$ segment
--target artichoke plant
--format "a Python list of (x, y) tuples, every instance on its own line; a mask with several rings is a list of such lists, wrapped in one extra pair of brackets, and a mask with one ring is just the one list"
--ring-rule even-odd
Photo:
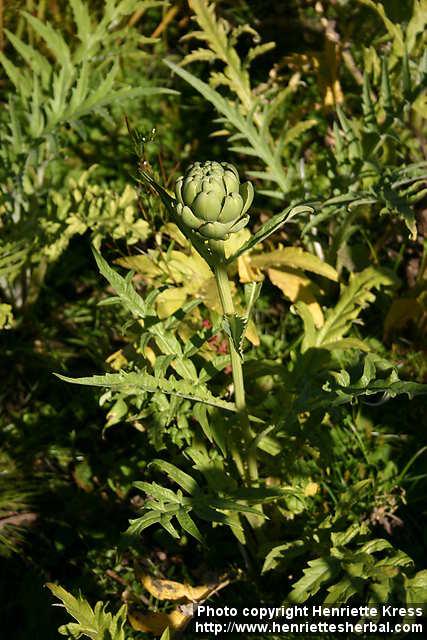
[(176, 212), (184, 226), (199, 233), (206, 240), (227, 240), (231, 234), (240, 230), (248, 223), (249, 219), (247, 212), (252, 202), (254, 193), (252, 184), (248, 182), (241, 184), (237, 170), (232, 164), (225, 162), (208, 161), (203, 163), (197, 162), (190, 165), (184, 175), (177, 179), (175, 187), (176, 199)]

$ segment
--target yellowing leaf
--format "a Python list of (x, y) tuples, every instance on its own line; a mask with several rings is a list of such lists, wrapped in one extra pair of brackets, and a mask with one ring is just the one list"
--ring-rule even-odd
[(322, 93), (324, 106), (329, 107), (342, 103), (344, 98), (341, 86), (338, 78), (339, 64), (339, 48), (334, 41), (326, 36), (323, 51), (309, 55), (309, 61), (311, 65), (316, 71), (319, 88)]
[(256, 326), (252, 318), (251, 318), (248, 323), (245, 334), (246, 339), (254, 346), (259, 346), (260, 342), (260, 340), (259, 336), (257, 332)]
[(168, 222), (161, 227), (160, 231), (167, 235), (179, 245), (184, 248), (188, 246), (189, 242), (184, 235), (180, 230), (177, 225), (171, 222)]
[(334, 281), (338, 281), (338, 275), (336, 270), (330, 265), (324, 262), (319, 258), (311, 253), (305, 252), (302, 248), (296, 247), (288, 247), (265, 253), (256, 255), (250, 257), (250, 267), (257, 268), (265, 268), (277, 266), (283, 266), (306, 270), (320, 275)]
[(154, 597), (161, 600), (178, 600), (185, 599), (194, 602), (207, 597), (214, 587), (205, 585), (198, 587), (192, 587), (191, 585), (174, 581), (161, 579), (157, 579), (146, 574), (141, 577), (141, 581), (145, 589)]
[(120, 258), (114, 261), (115, 263), (121, 266), (132, 270), (143, 275), (144, 279), (150, 280), (162, 275), (162, 270), (157, 266), (152, 258), (147, 255), (136, 255), (134, 256), (129, 256)]
[(190, 618), (176, 609), (170, 613), (156, 612), (144, 614), (134, 611), (128, 613), (128, 618), (131, 625), (134, 630), (151, 633), (155, 635), (159, 636), (168, 628), (174, 631), (182, 629)]
[(244, 243), (248, 241), (251, 236), (250, 232), (246, 227), (238, 232), (231, 234), (230, 238), (224, 242), (224, 250), (226, 258), (230, 257), (232, 255), (237, 252)]
[(134, 203), (137, 199), (138, 195), (134, 188), (127, 184), (119, 200), (119, 206), (123, 208), (124, 208), (130, 204)]
[(313, 283), (303, 274), (297, 271), (268, 269), (268, 275), (272, 283), (279, 288), (292, 302), (301, 301), (306, 304), (315, 324), (318, 328), (322, 326), (324, 322), (324, 318), (321, 308), (316, 299), (313, 293)]
[(313, 496), (317, 494), (319, 490), (319, 485), (314, 482), (310, 482), (305, 486), (304, 491), (304, 495), (309, 497)]
[[(149, 237), (151, 229), (147, 221), (143, 220), (133, 220), (135, 214), (133, 208), (128, 207), (125, 212), (125, 216), (127, 219), (132, 231), (132, 236), (128, 240), (128, 244), (134, 244), (139, 241), (145, 240)], [(123, 228), (119, 228), (113, 235), (114, 238), (120, 238), (126, 235), (126, 226), (123, 226)]]
[(12, 306), (8, 304), (0, 304), (0, 329), (7, 329), (11, 328), (13, 323), (13, 319)]
[(118, 371), (124, 368), (128, 364), (128, 360), (124, 355), (122, 349), (121, 349), (111, 354), (106, 360), (106, 363), (109, 364), (112, 369)]
[(263, 277), (259, 269), (255, 267), (251, 264), (251, 259), (249, 254), (244, 254), (239, 256), (237, 262), (239, 276), (240, 282), (245, 283), (260, 281), (264, 278)]
[(187, 589), (186, 585), (175, 581), (162, 579), (156, 579), (146, 574), (141, 577), (141, 581), (145, 589), (154, 597), (161, 600), (179, 600), (187, 597)]
[(214, 277), (212, 277), (206, 281), (201, 288), (198, 293), (198, 297), (200, 297), (204, 303), (206, 307), (222, 315), (222, 309), (219, 297), (217, 285)]
[(193, 250), (190, 256), (180, 251), (172, 251), (167, 264), (169, 273), (171, 274), (175, 283), (181, 283), (185, 285), (188, 292), (195, 294), (203, 284), (207, 280), (212, 277), (212, 273), (208, 265), (200, 256), (197, 252)]
[(187, 298), (187, 290), (183, 287), (174, 287), (165, 290), (158, 295), (155, 301), (157, 313), (161, 320), (170, 316), (182, 306)]
[(342, 104), (344, 100), (344, 96), (338, 76), (339, 70), (339, 48), (336, 42), (326, 36), (324, 50), (319, 69), (318, 70), (319, 82), (320, 88), (324, 91), (323, 99), (325, 107), (333, 107), (338, 104)]

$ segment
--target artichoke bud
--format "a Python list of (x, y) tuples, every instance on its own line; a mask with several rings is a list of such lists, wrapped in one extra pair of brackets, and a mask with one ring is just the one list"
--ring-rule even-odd
[(254, 193), (252, 184), (248, 182), (241, 185), (236, 167), (225, 162), (208, 161), (203, 163), (197, 162), (190, 165), (184, 175), (177, 179), (175, 187), (176, 199), (176, 212), (184, 226), (199, 233), (203, 240), (227, 240), (231, 234), (241, 229), (249, 222), (249, 217), (245, 215), (252, 202)]

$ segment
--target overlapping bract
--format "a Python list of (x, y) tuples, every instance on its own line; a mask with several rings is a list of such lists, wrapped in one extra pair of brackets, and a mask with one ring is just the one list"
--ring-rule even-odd
[(254, 193), (252, 184), (248, 182), (240, 184), (238, 172), (234, 166), (225, 162), (208, 161), (203, 163), (197, 162), (190, 165), (184, 175), (177, 179), (175, 187), (176, 199), (176, 211), (185, 226), (199, 233), (204, 239), (219, 240), (225, 240), (229, 238), (230, 234), (238, 231), (248, 224), (249, 217), (246, 213), (251, 205)]

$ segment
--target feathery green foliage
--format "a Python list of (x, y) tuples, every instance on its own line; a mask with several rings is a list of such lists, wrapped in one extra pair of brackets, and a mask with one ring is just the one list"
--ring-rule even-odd
[(77, 621), (60, 627), (59, 632), (63, 635), (71, 639), (84, 637), (94, 640), (126, 640), (124, 627), (126, 619), (126, 606), (124, 605), (114, 616), (110, 613), (106, 611), (105, 605), (101, 602), (97, 602), (94, 610), (85, 599), (75, 597), (60, 586), (51, 583), (47, 585), (54, 596), (60, 600), (67, 613)]
[(107, 235), (137, 239), (144, 238), (148, 229), (135, 219), (136, 194), (128, 188), (118, 193), (104, 184), (91, 186), (88, 179), (95, 166), (82, 164), (75, 152), (75, 147), (88, 141), (98, 128), (98, 146), (105, 142), (102, 135), (103, 120), (111, 126), (113, 109), (124, 108), (142, 97), (175, 92), (154, 85), (150, 78), (139, 75), (137, 87), (126, 82), (126, 69), (137, 62), (141, 63), (149, 54), (140, 49), (156, 42), (123, 25), (124, 19), (135, 11), (163, 6), (162, 1), (126, 2), (113, 0), (106, 2), (101, 19), (81, 0), (72, 0), (71, 6), (76, 34), (71, 46), (57, 27), (26, 12), (21, 12), (34, 45), (5, 28), (11, 51), (10, 56), (0, 51), (0, 63), (11, 86), (0, 119), (0, 223), (2, 231), (0, 285), (6, 302), (17, 308), (32, 302), (40, 288), (48, 265), (64, 251), (73, 236), (91, 230), (98, 242)]

